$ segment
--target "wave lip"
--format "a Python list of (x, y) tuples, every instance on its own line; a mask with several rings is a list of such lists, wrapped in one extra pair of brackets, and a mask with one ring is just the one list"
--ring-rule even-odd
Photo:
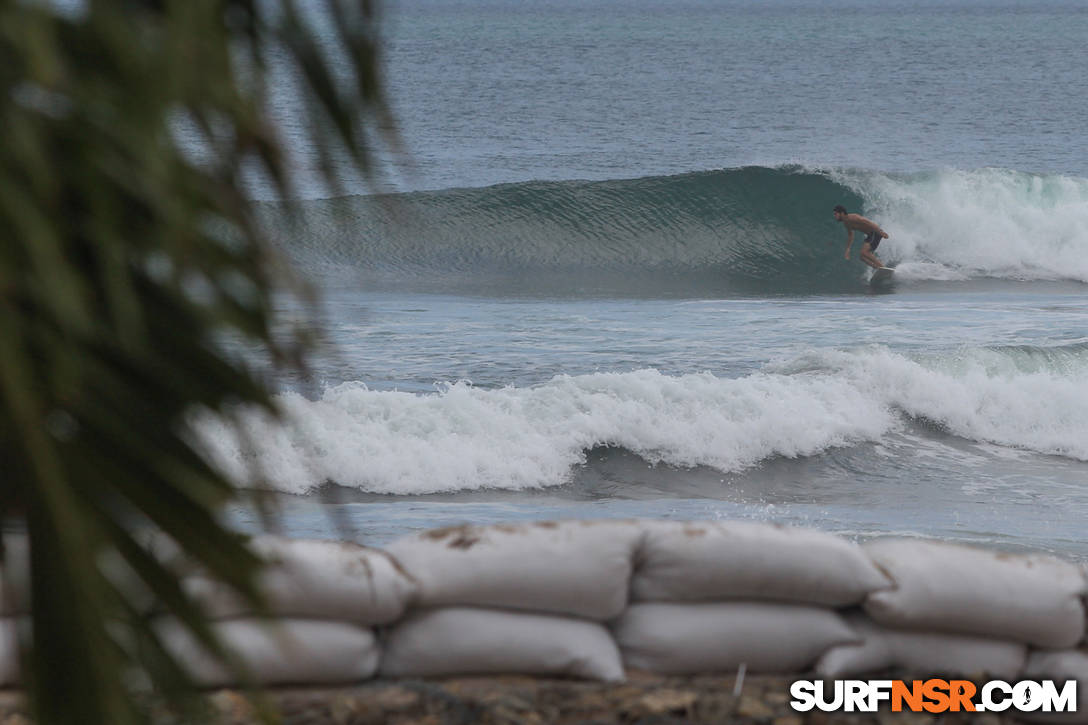
[[(813, 457), (832, 448), (876, 440), (908, 419), (926, 421), (965, 439), (1088, 461), (1088, 344), (1058, 348), (982, 348), (937, 355), (908, 357), (879, 346), (840, 351), (818, 350), (744, 378), (726, 379), (707, 373), (667, 376), (653, 370), (558, 377), (533, 388), (480, 389), (460, 381), (427, 395), (373, 391), (358, 383), (329, 388), (316, 402), (291, 393), (280, 396), (287, 422), (281, 426), (255, 414), (246, 417), (247, 434), (274, 489), (303, 494), (329, 481), (373, 493), (418, 494), (486, 489), (522, 490), (562, 485), (595, 447), (623, 447), (650, 462), (680, 467), (707, 466), (723, 472), (738, 472), (775, 457)], [(256, 485), (245, 475), (246, 450), (221, 423), (203, 419), (196, 428), (213, 461), (242, 485)]]

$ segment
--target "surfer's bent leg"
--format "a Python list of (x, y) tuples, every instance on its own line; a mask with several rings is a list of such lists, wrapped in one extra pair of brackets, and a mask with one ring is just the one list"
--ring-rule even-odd
[(882, 268), (883, 266), (882, 262), (871, 252), (869, 244), (865, 243), (862, 247), (860, 255), (862, 260), (868, 265), (876, 269)]
[(873, 252), (879, 243), (881, 238), (879, 234), (875, 232), (870, 232), (864, 239), (861, 249), (860, 256), (865, 263), (874, 268), (878, 269), (883, 267), (882, 262), (877, 258)]

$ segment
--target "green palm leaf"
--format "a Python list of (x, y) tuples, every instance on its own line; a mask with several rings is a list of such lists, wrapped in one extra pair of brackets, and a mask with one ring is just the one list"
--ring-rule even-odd
[[(345, 166), (369, 175), (369, 144), (396, 144), (376, 67), (376, 20), (370, 3), (233, 0), (94, 0), (67, 7), (0, 0), (0, 330), (0, 510), (7, 529), (26, 534), (30, 550), (32, 635), (25, 641), (24, 678), (40, 723), (126, 723), (146, 720), (146, 699), (133, 695), (134, 672), (150, 677), (157, 694), (173, 701), (194, 689), (155, 634), (146, 604), (177, 619), (210, 650), (232, 663), (200, 609), (183, 593), (171, 564), (150, 542), (166, 540), (189, 561), (261, 606), (254, 579), (260, 565), (239, 535), (224, 528), (218, 512), (240, 494), (195, 448), (187, 423), (200, 410), (230, 417), (242, 404), (276, 412), (269, 390), (223, 343), (226, 338), (277, 365), (300, 364), (309, 334), (274, 335), (273, 298), (290, 288), (307, 301), (311, 292), (288, 275), (258, 221), (242, 180), (256, 168), (285, 196), (296, 182), (266, 108), (274, 71), (296, 77), (326, 185), (337, 189)], [(327, 42), (314, 29), (315, 8), (329, 32)]]

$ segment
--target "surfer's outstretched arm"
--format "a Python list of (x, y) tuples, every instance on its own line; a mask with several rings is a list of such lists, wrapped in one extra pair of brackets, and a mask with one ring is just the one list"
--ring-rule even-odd
[(845, 251), (845, 259), (850, 259), (850, 250), (852, 245), (853, 237), (853, 230), (848, 228), (847, 231), (847, 239)]

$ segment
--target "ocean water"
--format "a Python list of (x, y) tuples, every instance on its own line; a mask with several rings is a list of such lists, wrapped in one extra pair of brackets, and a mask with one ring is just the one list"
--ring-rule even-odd
[[(260, 211), (300, 270), (323, 288), (326, 342), (309, 380), (279, 379), (285, 423), (247, 416), (250, 449), (214, 420), (201, 420), (197, 429), (213, 460), (248, 486), (247, 466), (257, 461), (281, 504), (281, 526), (294, 536), (351, 537), (376, 545), (419, 528), (469, 522), (591, 517), (742, 518), (812, 526), (852, 536), (921, 535), (1088, 558), (1088, 149), (1088, 104), (1082, 64), (1088, 9), (1082, 2), (852, 2), (402, 0), (385, 6), (386, 75), (408, 156), (383, 155), (380, 185), (331, 199), (317, 184), (303, 188), (299, 214), (267, 201)], [(830, 213), (840, 203), (877, 221), (890, 235), (877, 254), (897, 268), (894, 285), (873, 288), (856, 252), (844, 260), (845, 232)], [(238, 507), (230, 516), (242, 529), (259, 526), (253, 511)], [(296, 163), (305, 170), (308, 152), (299, 144)]]

